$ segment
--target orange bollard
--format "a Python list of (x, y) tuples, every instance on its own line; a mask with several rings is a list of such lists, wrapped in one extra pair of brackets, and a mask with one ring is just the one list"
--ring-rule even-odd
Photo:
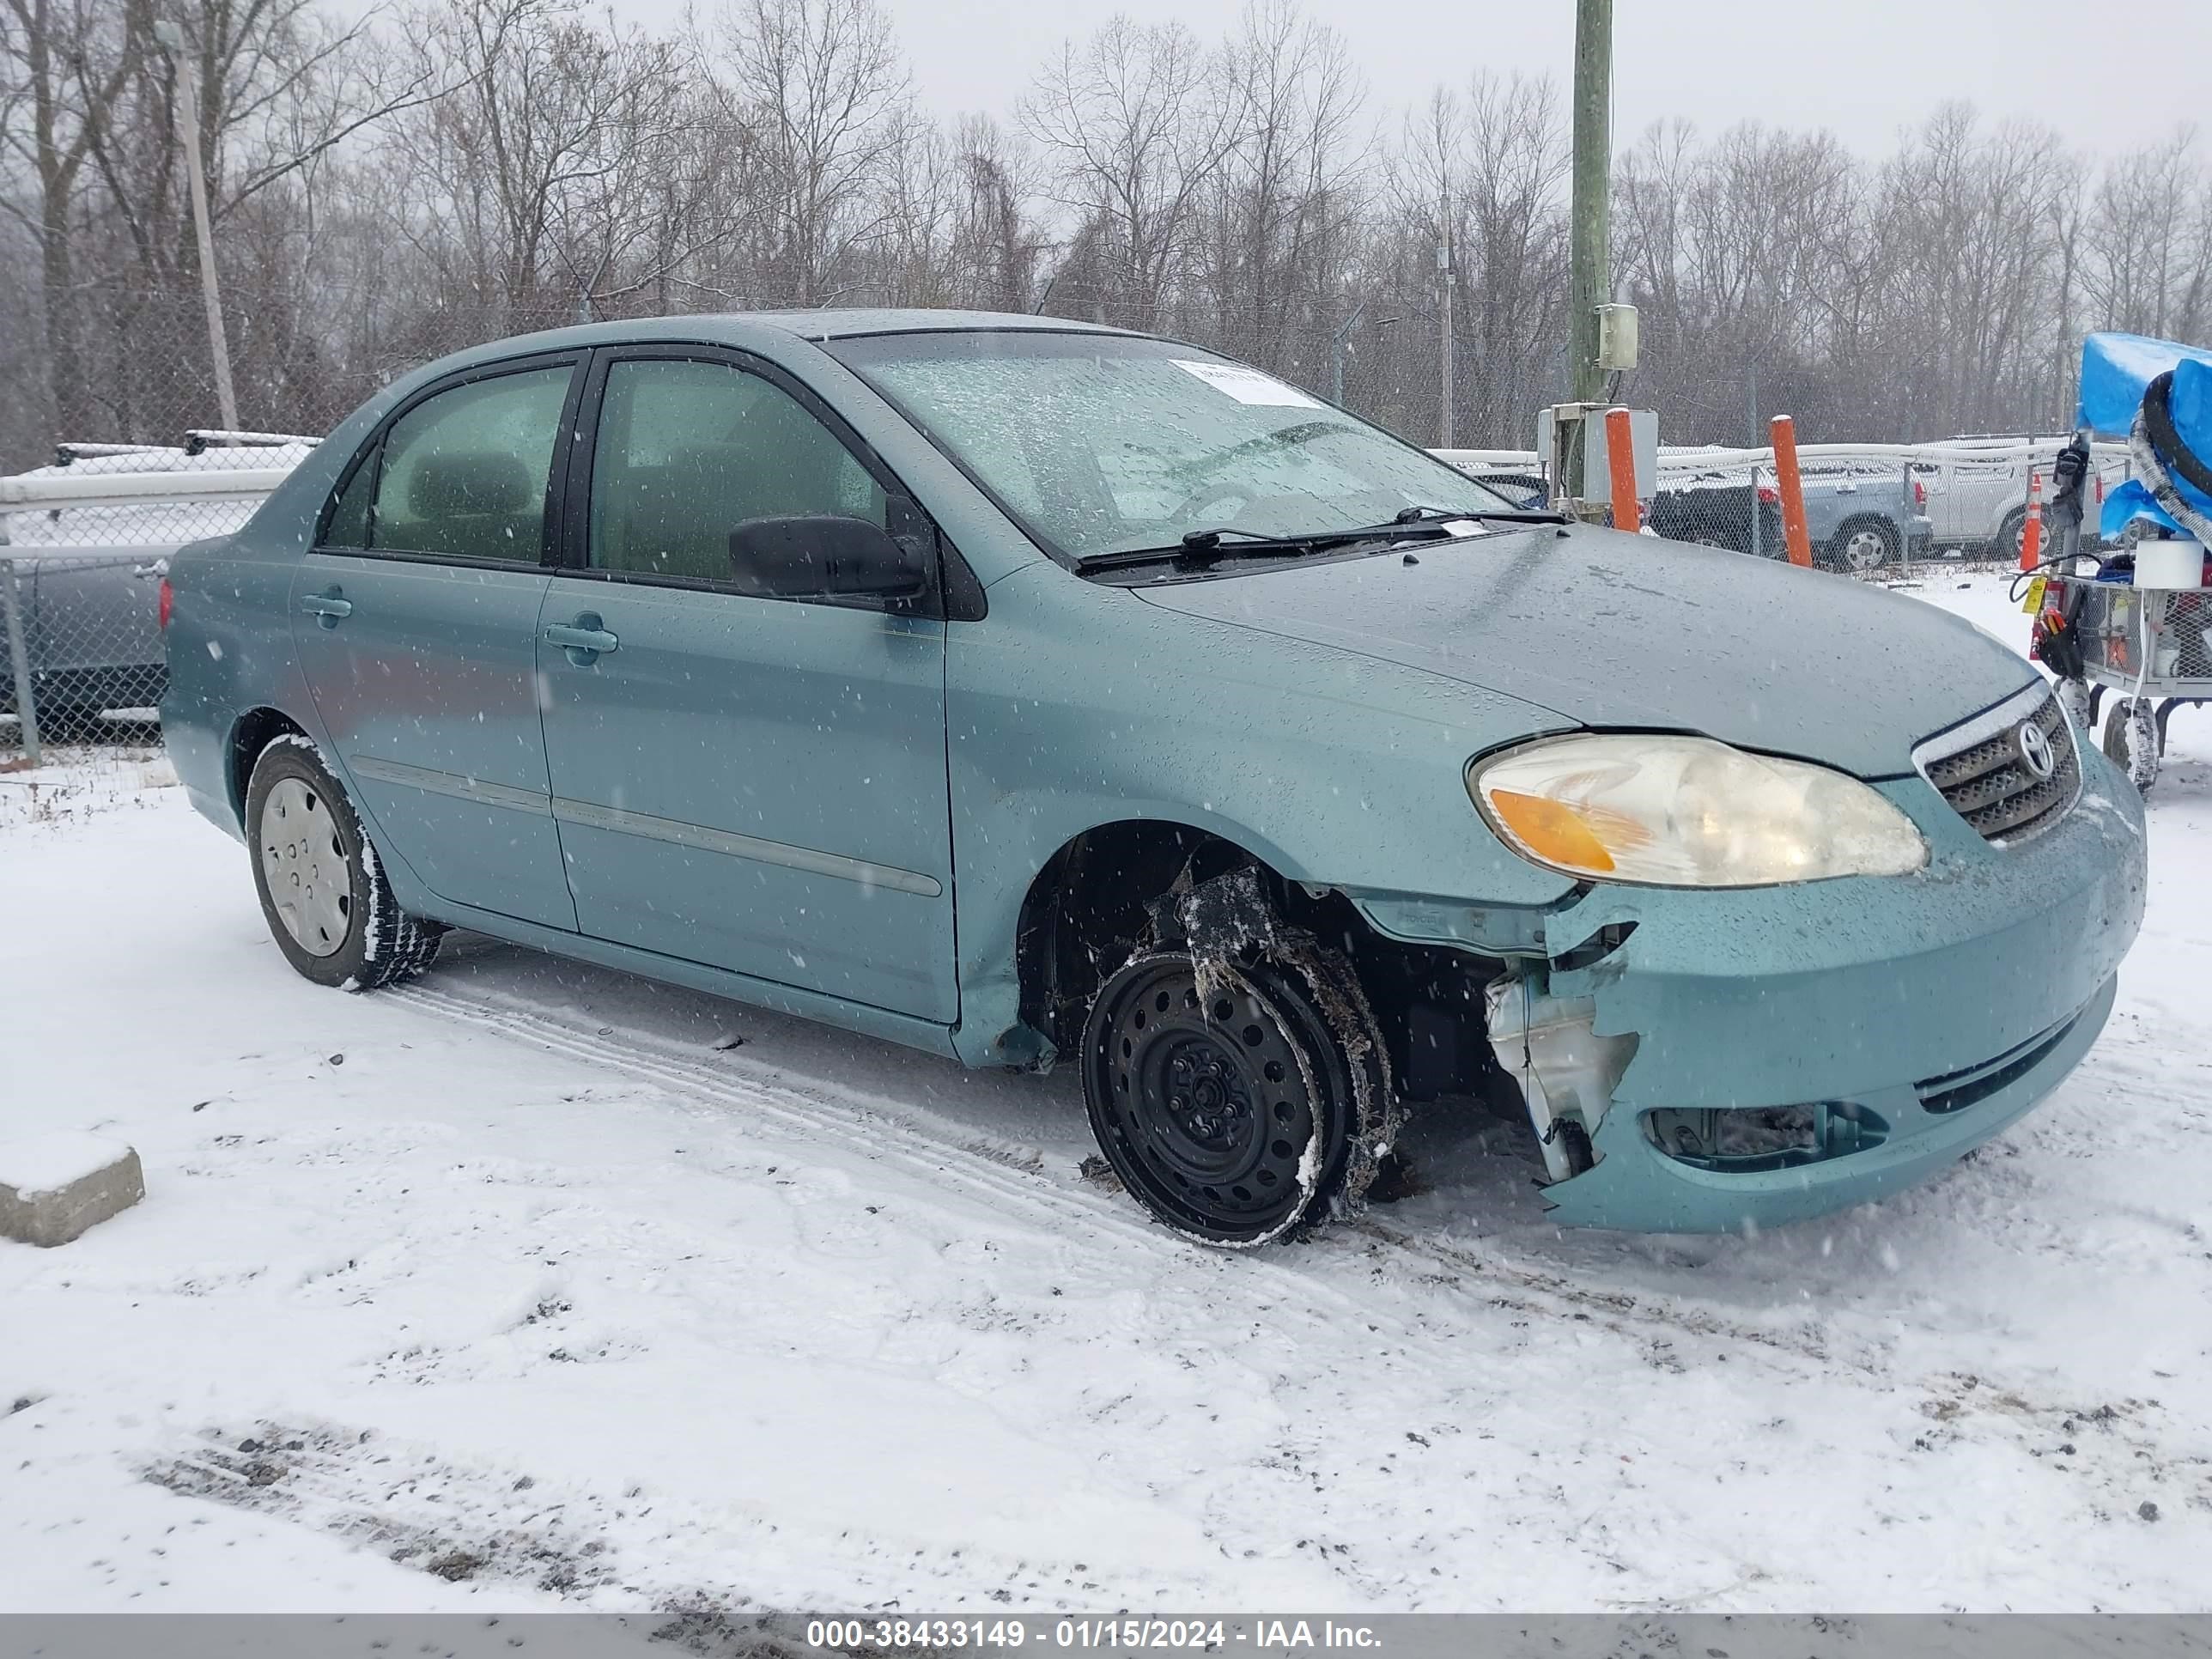
[(2042, 535), (2040, 471), (2032, 471), (2028, 498), (2021, 534), (2019, 568), (2023, 571), (2033, 570), (2039, 562)]
[(1634, 534), (1641, 528), (1640, 505), (1636, 491), (1633, 445), (1630, 412), (1622, 407), (1608, 410), (1605, 416), (1613, 527)]
[(1771, 426), (1778, 488), (1781, 501), (1785, 545), (1790, 563), (1810, 568), (1813, 562), (1792, 418), (1785, 415), (1773, 417)]

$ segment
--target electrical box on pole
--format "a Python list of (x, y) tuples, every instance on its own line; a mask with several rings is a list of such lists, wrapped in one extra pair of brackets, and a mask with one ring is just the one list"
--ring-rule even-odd
[(1621, 302), (1597, 307), (1596, 350), (1598, 368), (1607, 373), (1632, 371), (1638, 366), (1638, 313), (1635, 307)]
[[(1535, 447), (1550, 482), (1553, 503), (1581, 518), (1603, 518), (1612, 507), (1612, 471), (1606, 418), (1609, 405), (1595, 403), (1568, 403), (1539, 410)], [(1656, 490), (1658, 424), (1656, 410), (1629, 410), (1635, 489), (1638, 499), (1648, 499)], [(1571, 491), (1570, 462), (1579, 453), (1586, 481), (1579, 495)]]

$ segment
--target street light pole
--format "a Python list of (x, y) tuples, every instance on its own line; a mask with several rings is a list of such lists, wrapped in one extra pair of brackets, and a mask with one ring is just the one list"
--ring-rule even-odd
[(185, 154), (210, 351), (221, 422), (225, 429), (239, 430), (240, 425), (215, 262), (194, 81), (185, 54), (185, 42), (182, 28), (173, 20), (163, 20), (154, 24), (155, 38), (171, 58), (176, 89), (175, 111), (179, 138)]

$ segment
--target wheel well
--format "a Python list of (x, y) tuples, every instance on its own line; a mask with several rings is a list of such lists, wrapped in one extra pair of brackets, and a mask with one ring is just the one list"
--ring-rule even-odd
[(1056, 851), (1030, 884), (1020, 911), (1016, 943), (1022, 1019), (1065, 1053), (1073, 1052), (1096, 989), (1135, 951), (1147, 927), (1146, 902), (1165, 892), (1187, 867), (1198, 880), (1261, 862), (1238, 846), (1207, 831), (1166, 821), (1125, 821), (1102, 825), (1074, 836)]
[(254, 764), (270, 741), (284, 734), (307, 736), (301, 726), (281, 711), (269, 708), (257, 708), (240, 717), (233, 728), (229, 749), (227, 781), (230, 804), (240, 823), (244, 823), (246, 793)]
[(1897, 526), (1881, 514), (1863, 513), (1844, 519), (1833, 533), (1831, 540), (1841, 540), (1857, 529), (1870, 527), (1881, 532), (1887, 540), (1893, 543), (1901, 539)]
[(1269, 900), (1285, 919), (1347, 957), (1383, 1030), (1401, 1093), (1416, 1100), (1448, 1093), (1493, 1096), (1498, 1085), (1512, 1089), (1490, 1054), (1482, 1010), (1482, 988), (1502, 969), (1501, 963), (1465, 951), (1409, 945), (1379, 935), (1343, 893), (1287, 880), (1250, 851), (1212, 832), (1167, 821), (1123, 821), (1103, 825), (1075, 836), (1056, 852), (1030, 884), (1020, 912), (1017, 944), (1021, 1017), (1065, 1055), (1075, 1053), (1097, 989), (1141, 945), (1149, 928), (1151, 902), (1167, 892), (1187, 869), (1194, 883), (1250, 866), (1260, 871)]

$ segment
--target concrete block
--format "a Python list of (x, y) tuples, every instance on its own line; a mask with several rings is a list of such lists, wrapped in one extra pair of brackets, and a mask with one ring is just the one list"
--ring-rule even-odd
[(125, 1143), (83, 1133), (59, 1133), (0, 1145), (0, 1237), (44, 1248), (62, 1245), (139, 1201), (144, 1192), (142, 1166), (135, 1150)]

